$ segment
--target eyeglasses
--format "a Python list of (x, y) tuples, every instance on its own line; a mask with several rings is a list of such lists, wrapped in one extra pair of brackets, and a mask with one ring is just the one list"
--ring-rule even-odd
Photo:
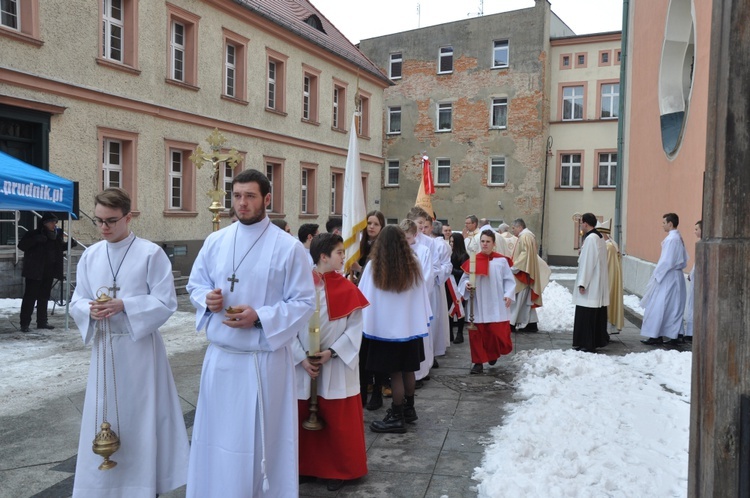
[(94, 216), (93, 220), (94, 224), (98, 227), (105, 226), (109, 228), (114, 225), (128, 215), (126, 214), (118, 218), (111, 218), (104, 220)]

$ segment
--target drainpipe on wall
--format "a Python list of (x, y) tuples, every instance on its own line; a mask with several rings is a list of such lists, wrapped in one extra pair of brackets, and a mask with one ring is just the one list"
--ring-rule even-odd
[(539, 257), (543, 257), (544, 229), (545, 208), (546, 202), (546, 189), (547, 181), (548, 159), (551, 154), (551, 150), (553, 142), (553, 138), (549, 135), (546, 144), (544, 173), (542, 197), (542, 212), (540, 234), (539, 241)]
[(620, 82), (618, 131), (617, 147), (618, 165), (616, 172), (615, 215), (614, 239), (623, 251), (622, 238), (622, 218), (623, 172), (624, 126), (626, 94), (626, 84), (628, 53), (627, 54), (628, 40), (629, 6), (629, 0), (623, 0), (623, 13), (621, 43)]

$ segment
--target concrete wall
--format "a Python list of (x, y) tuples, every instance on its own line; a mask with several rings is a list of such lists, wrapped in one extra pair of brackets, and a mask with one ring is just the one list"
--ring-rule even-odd
[[(623, 207), (624, 217), (623, 250), (633, 258), (633, 263), (657, 261), (660, 253), (660, 244), (665, 235), (662, 229), (662, 214), (675, 211), (680, 217), (679, 229), (689, 253), (688, 272), (693, 264), (696, 238), (693, 234), (694, 223), (701, 218), (703, 176), (706, 154), (706, 128), (711, 2), (691, 2), (687, 0), (672, 0), (673, 5), (685, 1), (695, 23), (695, 55), (691, 95), (680, 147), (672, 157), (668, 156), (663, 149), (660, 118), (660, 97), (659, 93), (660, 69), (669, 2), (665, 0), (655, 2), (648, 0), (631, 0), (630, 23), (631, 28), (628, 61), (628, 107), (626, 113), (625, 156), (626, 194)], [(623, 271), (625, 288), (638, 288), (636, 273)]]
[[(400, 181), (397, 187), (383, 187), (381, 208), (388, 218), (402, 218), (414, 203), (422, 175), (419, 158), (426, 150), (435, 168), (438, 158), (449, 158), (451, 162), (450, 186), (438, 186), (432, 202), (438, 217), (449, 220), (454, 228), (461, 229), (466, 215), (511, 220), (517, 217), (524, 217), (530, 229), (537, 232), (541, 218), (542, 180), (548, 117), (548, 100), (549, 3), (540, 2), (533, 8), (464, 20), (361, 41), (360, 49), (387, 73), (390, 53), (399, 52), (403, 55), (403, 77), (385, 92), (385, 106), (402, 106), (402, 132), (397, 135), (386, 135), (383, 150), (384, 159), (400, 160)], [(491, 97), (508, 97), (508, 124), (506, 129), (490, 129)], [(506, 159), (506, 184), (502, 186), (487, 186), (489, 160), (492, 155), (504, 155)], [(493, 40), (509, 40), (509, 68), (491, 69)], [(452, 132), (436, 132), (437, 104), (450, 101), (453, 105)], [(439, 47), (452, 44), (454, 52), (454, 71), (450, 74), (437, 74)], [(497, 208), (500, 201), (505, 209)]]

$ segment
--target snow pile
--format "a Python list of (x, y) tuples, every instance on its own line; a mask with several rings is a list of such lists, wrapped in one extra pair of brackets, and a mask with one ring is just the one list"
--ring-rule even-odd
[(540, 330), (552, 332), (568, 332), (572, 331), (574, 322), (575, 308), (572, 302), (572, 296), (569, 290), (555, 281), (551, 280), (543, 292), (543, 306), (537, 309), (537, 313), (539, 321), (538, 326)]
[(9, 316), (16, 315), (20, 313), (21, 304), (22, 300), (18, 299), (0, 298), (0, 316)]
[[(80, 333), (71, 318), (71, 329), (66, 332), (60, 328), (50, 331), (38, 332), (34, 331), (12, 339), (0, 341), (0, 358), (3, 363), (3, 373), (0, 379), (0, 399), (4, 400), (0, 407), (0, 416), (18, 415), (39, 405), (42, 401), (60, 396), (69, 395), (85, 389), (91, 355), (91, 348), (83, 345)], [(195, 333), (195, 313), (176, 311), (160, 330), (167, 352), (170, 356), (176, 353), (198, 350), (206, 345), (205, 335)], [(8, 315), (17, 314), (20, 307), (20, 300), (5, 299), (4, 301), (18, 301), (18, 307), (13, 309), (0, 302), (0, 312)]]
[(642, 317), (644, 315), (645, 309), (640, 306), (641, 298), (635, 295), (625, 295), (623, 298), (623, 302), (625, 306), (635, 313)]
[(483, 498), (548, 497), (684, 497), (687, 493), (691, 353), (659, 350), (616, 357), (567, 351), (520, 351), (510, 359), (518, 364), (519, 374), (515, 382), (518, 402), (509, 406), (509, 412), (502, 425), (492, 430), (493, 441), (486, 450), (481, 467), (475, 468), (473, 478), (481, 482), (477, 488)]

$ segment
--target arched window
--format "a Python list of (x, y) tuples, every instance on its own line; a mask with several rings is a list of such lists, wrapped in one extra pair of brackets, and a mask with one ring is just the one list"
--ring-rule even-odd
[(659, 77), (659, 101), (661, 122), (662, 142), (665, 153), (671, 158), (676, 154), (680, 146), (688, 112), (693, 80), (695, 56), (695, 25), (693, 17), (691, 0), (671, 0), (667, 16)]

